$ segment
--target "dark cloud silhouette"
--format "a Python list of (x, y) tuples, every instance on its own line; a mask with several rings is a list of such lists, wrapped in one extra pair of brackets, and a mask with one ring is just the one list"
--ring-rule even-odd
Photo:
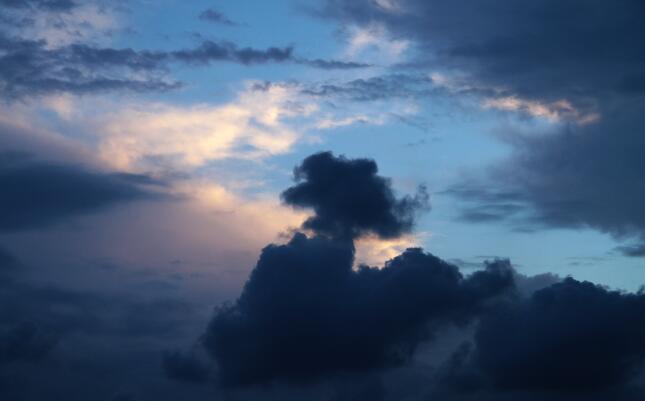
[(568, 278), (560, 282), (539, 290), (529, 297), (502, 304), (485, 313), (477, 327), (472, 348), (466, 345), (457, 351), (444, 367), (442, 379), (461, 391), (481, 389), (487, 392), (529, 394), (529, 400), (541, 396), (545, 399), (608, 399), (608, 394), (615, 394), (611, 399), (633, 399), (629, 392), (630, 382), (637, 377), (645, 362), (645, 344), (642, 340), (645, 329), (645, 294), (627, 294), (608, 290), (588, 282), (581, 282)]
[(420, 187), (415, 197), (408, 196), (398, 199), (394, 195), (389, 179), (379, 176), (376, 162), (368, 159), (347, 159), (341, 156), (337, 157), (329, 152), (323, 152), (308, 157), (293, 171), (297, 184), (281, 193), (283, 201), (291, 206), (303, 208), (312, 208), (315, 214), (304, 223), (303, 227), (319, 233), (336, 237), (354, 238), (366, 234), (374, 234), (384, 238), (394, 238), (411, 231), (416, 213), (428, 207), (428, 197), (424, 187)]
[(199, 383), (203, 383), (208, 379), (210, 372), (209, 367), (202, 361), (192, 354), (186, 353), (179, 351), (167, 351), (163, 356), (162, 366), (165, 374), (169, 379), (188, 382)]
[(0, 231), (11, 231), (38, 227), (59, 222), (74, 216), (98, 211), (106, 207), (123, 202), (145, 199), (152, 199), (160, 196), (141, 184), (148, 178), (132, 174), (95, 172), (78, 166), (45, 163), (32, 160), (28, 157), (16, 160), (16, 154), (5, 153), (0, 156), (0, 185), (3, 195), (0, 201)]
[(199, 19), (205, 21), (218, 24), (229, 25), (237, 25), (222, 13), (212, 8), (210, 8), (203, 11), (199, 15)]
[(480, 311), (491, 299), (501, 295), (512, 286), (513, 274), (509, 266), (502, 263), (489, 264), (486, 269), (464, 278), (456, 267), (418, 249), (410, 249), (387, 263), (383, 269), (363, 267), (356, 271), (352, 269), (354, 250), (351, 241), (327, 239), (322, 237), (309, 238), (298, 232), (287, 245), (270, 245), (265, 248), (240, 297), (233, 305), (221, 307), (216, 313), (203, 339), (205, 347), (218, 363), (218, 375), (225, 385), (248, 385), (278, 379), (298, 381), (316, 379), (344, 372), (360, 372), (395, 366), (408, 361), (418, 343), (429, 338), (437, 326), (466, 322)]

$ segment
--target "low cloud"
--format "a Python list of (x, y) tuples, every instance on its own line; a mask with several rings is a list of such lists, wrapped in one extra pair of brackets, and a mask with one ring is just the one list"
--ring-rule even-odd
[(71, 217), (98, 211), (115, 204), (136, 200), (151, 199), (160, 196), (147, 189), (146, 185), (159, 185), (148, 176), (120, 173), (109, 173), (97, 172), (71, 165), (60, 165), (36, 161), (21, 153), (2, 153), (0, 157), (0, 184), (3, 194), (0, 204), (0, 231), (6, 232), (38, 227), (60, 222)]

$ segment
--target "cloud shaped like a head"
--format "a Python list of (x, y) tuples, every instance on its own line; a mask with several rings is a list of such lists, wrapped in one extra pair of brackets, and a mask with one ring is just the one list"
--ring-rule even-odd
[(348, 159), (342, 156), (335, 156), (330, 152), (323, 152), (309, 156), (293, 171), (297, 184), (281, 193), (283, 201), (292, 206), (302, 208), (313, 208), (315, 215), (306, 220), (303, 227), (317, 233), (337, 238), (356, 238), (366, 234), (373, 234), (383, 238), (396, 238), (412, 230), (416, 214), (421, 210), (428, 207), (428, 196), (424, 187), (420, 187), (416, 195), (397, 198), (394, 193), (389, 179), (378, 175), (377, 163), (369, 159)]

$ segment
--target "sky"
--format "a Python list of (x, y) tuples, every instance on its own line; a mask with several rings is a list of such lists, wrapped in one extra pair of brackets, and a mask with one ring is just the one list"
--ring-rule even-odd
[(645, 285), (645, 136), (645, 47), (643, 43), (645, 7), (640, 0), (543, 0), (527, 3), (504, 0), (323, 0), (228, 1), (126, 0), (0, 0), (0, 394), (11, 400), (384, 400), (636, 400), (643, 389)]

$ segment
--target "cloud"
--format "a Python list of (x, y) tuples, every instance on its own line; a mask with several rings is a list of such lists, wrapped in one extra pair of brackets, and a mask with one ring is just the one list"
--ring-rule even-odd
[(3, 195), (0, 201), (0, 231), (12, 231), (38, 227), (60, 222), (77, 215), (95, 212), (119, 203), (137, 200), (154, 198), (153, 192), (145, 189), (145, 185), (156, 184), (149, 177), (131, 174), (97, 172), (71, 165), (62, 165), (38, 162), (21, 153), (2, 153), (0, 157), (0, 187), (2, 187)]
[(141, 104), (130, 107), (118, 107), (115, 112), (97, 118), (93, 124), (102, 135), (100, 142), (100, 152), (105, 160), (122, 169), (130, 170), (140, 168), (147, 170), (162, 168), (195, 168), (206, 164), (210, 161), (229, 158), (256, 159), (288, 152), (300, 137), (300, 133), (293, 129), (289, 121), (295, 118), (305, 118), (318, 107), (313, 102), (297, 97), (295, 89), (285, 85), (273, 85), (265, 91), (258, 92), (248, 88), (243, 89), (232, 102), (221, 105), (202, 104), (187, 106), (172, 106), (164, 104)]
[(499, 400), (514, 394), (524, 394), (531, 399), (608, 399), (633, 399), (629, 392), (630, 384), (641, 370), (645, 361), (645, 348), (641, 340), (645, 326), (642, 316), (645, 305), (645, 297), (641, 294), (627, 294), (609, 290), (588, 282), (581, 282), (569, 278), (540, 290), (527, 298), (521, 298), (488, 311), (477, 326), (472, 349), (463, 348), (451, 359), (453, 385), (461, 382), (462, 397), (465, 378), (486, 393), (497, 394)]
[(37, 8), (44, 9), (50, 11), (64, 12), (69, 11), (78, 6), (78, 4), (70, 0), (1, 0), (0, 3), (1, 5), (12, 8)]
[(237, 25), (222, 13), (212, 8), (210, 8), (203, 11), (199, 14), (199, 19), (205, 21), (213, 23), (232, 26)]
[[(80, 44), (70, 45), (55, 49), (46, 49), (45, 42), (0, 36), (0, 91), (9, 98), (15, 98), (65, 92), (79, 94), (117, 90), (144, 91), (164, 91), (177, 88), (179, 84), (154, 75), (159, 70), (164, 54), (142, 53), (129, 49), (98, 48)], [(139, 72), (142, 76), (136, 78), (134, 72)]]
[(168, 51), (102, 47), (81, 43), (74, 43), (54, 48), (47, 48), (47, 41), (26, 39), (0, 34), (0, 92), (11, 99), (57, 93), (87, 94), (99, 92), (127, 90), (136, 92), (165, 91), (179, 88), (183, 84), (168, 77), (168, 70), (173, 64), (182, 63), (195, 66), (208, 65), (214, 62), (232, 62), (244, 65), (251, 65), (275, 62), (292, 62), (323, 69), (349, 69), (370, 67), (362, 63), (315, 59), (311, 60), (295, 57), (292, 47), (257, 49), (249, 47), (242, 48), (231, 42), (216, 42), (207, 40), (192, 48)]
[(321, 14), (347, 25), (364, 29), (378, 25), (390, 35), (411, 41), (418, 51), (407, 68), (432, 68), (443, 74), (446, 70), (477, 89), (482, 107), (514, 112), (542, 119), (549, 123), (549, 128), (533, 129), (530, 135), (514, 129), (501, 136), (511, 146), (512, 156), (507, 160), (489, 167), (480, 177), (464, 185), (479, 194), (463, 192), (460, 197), (468, 203), (461, 217), (469, 221), (488, 223), (500, 220), (511, 221), (515, 227), (532, 230), (551, 227), (592, 228), (610, 234), (619, 240), (631, 239), (635, 242), (616, 248), (628, 256), (642, 256), (640, 249), (645, 237), (645, 225), (636, 200), (645, 196), (645, 190), (639, 177), (645, 167), (642, 162), (644, 95), (642, 82), (645, 65), (643, 42), (638, 40), (645, 32), (640, 20), (644, 10), (641, 1), (626, 1), (618, 8), (601, 1), (568, 0), (564, 2), (540, 1), (525, 7), (511, 1), (472, 1), (456, 4), (441, 0), (424, 1), (408, 0), (397, 3), (404, 12), (393, 13), (372, 1), (327, 1)]
[(294, 172), (301, 182), (283, 192), (283, 199), (287, 204), (312, 207), (315, 214), (303, 224), (317, 234), (310, 237), (297, 231), (287, 244), (265, 247), (240, 296), (234, 303), (219, 307), (202, 339), (203, 345), (217, 363), (217, 375), (224, 386), (242, 387), (274, 381), (313, 381), (348, 372), (362, 373), (401, 365), (409, 361), (420, 342), (430, 339), (438, 327), (467, 322), (486, 308), (489, 302), (507, 293), (513, 286), (514, 273), (509, 263), (495, 262), (467, 277), (462, 276), (458, 268), (416, 248), (410, 248), (387, 262), (381, 269), (364, 266), (354, 269), (355, 253), (354, 239), (368, 233), (394, 241), (412, 228), (413, 213), (426, 202), (423, 192), (416, 198), (395, 199), (388, 180), (378, 175), (375, 162), (365, 159), (350, 160), (327, 152), (310, 155)]
[(163, 356), (162, 366), (165, 374), (169, 379), (195, 383), (204, 383), (208, 378), (210, 373), (209, 368), (206, 364), (191, 354), (182, 353), (181, 351), (167, 351)]
[(210, 41), (204, 41), (197, 47), (192, 49), (171, 51), (168, 55), (176, 60), (188, 63), (201, 64), (207, 64), (213, 61), (232, 61), (247, 65), (271, 62), (281, 62), (290, 60), (292, 57), (293, 48), (289, 47), (282, 48), (272, 47), (263, 50), (259, 50), (247, 47), (245, 48), (238, 48), (235, 44), (228, 42), (217, 43)]
[(428, 208), (428, 196), (424, 187), (420, 187), (415, 197), (407, 196), (397, 200), (387, 178), (377, 175), (378, 170), (375, 161), (367, 159), (348, 159), (334, 156), (331, 152), (324, 152), (307, 157), (302, 163), (293, 170), (297, 184), (285, 190), (281, 195), (284, 202), (289, 205), (300, 208), (313, 208), (315, 215), (306, 220), (302, 227), (317, 233), (339, 238), (354, 238), (371, 233), (385, 239), (398, 237), (411, 231), (415, 215), (421, 210)]
[(17, 1), (7, 0), (4, 4), (14, 4), (0, 9), (0, 19), (3, 23), (0, 30), (5, 36), (42, 42), (46, 48), (51, 50), (76, 43), (83, 43), (97, 45), (110, 43), (115, 33), (125, 30), (122, 24), (124, 10), (122, 2), (108, 2), (100, 0), (71, 1), (67, 0), (35, 0)]
[(56, 341), (55, 337), (50, 334), (43, 333), (39, 327), (32, 323), (25, 322), (17, 325), (0, 334), (0, 364), (5, 364), (17, 361), (26, 361), (35, 362), (45, 357), (55, 345)]
[(308, 85), (303, 89), (303, 93), (316, 97), (329, 98), (342, 98), (357, 102), (362, 102), (382, 100), (396, 98), (419, 98), (445, 94), (445, 92), (435, 81), (432, 77), (422, 74), (388, 74), (366, 78), (362, 78), (340, 83), (328, 83)]
[(456, 4), (442, 0), (405, 0), (397, 3), (404, 12), (394, 14), (377, 2), (370, 1), (329, 0), (319, 14), (335, 19), (347, 26), (356, 26), (364, 30), (376, 26), (396, 38), (412, 41), (419, 50), (416, 62), (460, 71), (469, 75), (477, 82), (484, 82), (491, 87), (510, 88), (516, 95), (530, 100), (555, 101), (566, 99), (574, 103), (583, 103), (584, 99), (623, 90), (621, 84), (641, 76), (643, 43), (636, 39), (644, 33), (640, 19), (643, 4), (635, 0), (614, 7), (602, 1), (569, 0), (565, 2), (541, 1), (524, 8), (511, 0), (482, 2), (474, 1)]
[(509, 158), (492, 166), (482, 174), (477, 174), (452, 188), (452, 194), (462, 201), (462, 219), (477, 222), (505, 221), (522, 230), (532, 230), (546, 228), (591, 228), (610, 234), (618, 240), (632, 239), (638, 243), (618, 248), (629, 256), (641, 256), (638, 251), (640, 242), (645, 238), (645, 217), (637, 201), (645, 192), (640, 173), (645, 167), (642, 156), (642, 150), (645, 143), (641, 134), (641, 114), (637, 107), (630, 109), (613, 109), (611, 115), (594, 124), (559, 128), (541, 135), (514, 133), (506, 138), (513, 151)]
[(364, 267), (356, 271), (352, 269), (354, 250), (351, 241), (311, 237), (298, 233), (285, 245), (270, 245), (265, 248), (240, 297), (233, 305), (221, 307), (216, 313), (203, 339), (205, 347), (217, 362), (219, 379), (226, 385), (243, 386), (270, 381), (274, 379), (291, 381), (312, 380), (344, 372), (362, 372), (399, 365), (409, 360), (417, 344), (432, 335), (433, 327), (466, 321), (484, 307), (487, 301), (501, 294), (512, 286), (512, 273), (507, 266), (490, 264), (485, 270), (464, 278), (456, 267), (418, 249), (409, 249), (379, 269)]
[(344, 70), (357, 69), (370, 67), (373, 65), (366, 63), (357, 62), (349, 61), (331, 60), (317, 59), (299, 59), (299, 63), (307, 65), (312, 67), (329, 70), (337, 69)]

